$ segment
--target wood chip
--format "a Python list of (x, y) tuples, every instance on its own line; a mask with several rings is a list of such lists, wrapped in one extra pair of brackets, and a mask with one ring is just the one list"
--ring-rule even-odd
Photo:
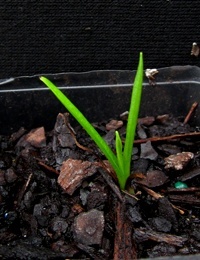
[(165, 169), (169, 169), (171, 168), (177, 170), (181, 170), (187, 165), (190, 160), (194, 158), (194, 154), (190, 152), (181, 152), (183, 153), (178, 153), (173, 155), (167, 156), (169, 157), (164, 158), (165, 164)]
[(182, 238), (184, 237), (168, 234), (156, 232), (152, 230), (148, 230), (147, 228), (136, 228), (134, 231), (134, 237), (140, 242), (142, 242), (150, 240), (158, 242), (164, 242), (168, 244), (180, 247), (182, 247), (187, 240), (187, 238)]
[(66, 161), (64, 161), (61, 167), (60, 172), (58, 179), (58, 183), (64, 190), (64, 191), (70, 195), (72, 195), (77, 188), (81, 185), (84, 179), (96, 173), (97, 168), (100, 167), (99, 163), (97, 162), (93, 162), (79, 160), (69, 159)]
[(132, 224), (131, 223), (127, 218), (125, 220), (124, 209), (124, 204), (119, 202), (117, 205), (116, 212), (116, 229), (114, 247), (114, 260), (124, 259), (123, 260), (137, 259), (137, 255), (135, 243), (132, 236), (132, 227), (131, 229)]

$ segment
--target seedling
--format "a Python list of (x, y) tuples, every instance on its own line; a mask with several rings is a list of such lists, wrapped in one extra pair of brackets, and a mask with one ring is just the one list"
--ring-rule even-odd
[(143, 53), (141, 52), (140, 54), (138, 67), (135, 78), (132, 91), (131, 98), (129, 113), (128, 117), (126, 133), (126, 137), (123, 145), (118, 131), (115, 132), (116, 140), (116, 154), (113, 152), (104, 139), (103, 139), (92, 125), (73, 103), (48, 79), (42, 76), (40, 78), (41, 81), (49, 87), (49, 88), (59, 100), (71, 114), (85, 130), (88, 134), (93, 140), (108, 160), (116, 173), (121, 190), (125, 190), (126, 182), (130, 174), (130, 170), (132, 153), (135, 134), (137, 124), (140, 105), (141, 100), (143, 77)]

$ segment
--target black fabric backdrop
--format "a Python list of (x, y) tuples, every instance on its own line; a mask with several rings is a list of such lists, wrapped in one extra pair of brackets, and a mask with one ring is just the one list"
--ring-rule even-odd
[(196, 0), (164, 0), (160, 1), (152, 0), (137, 0), (133, 1), (127, 0), (109, 0), (103, 1), (93, 0), (89, 1), (85, 0), (51, 1), (42, 0), (38, 1), (30, 0), (19, 1), (1, 0), (0, 7), (1, 56), (0, 61), (1, 70), (0, 73), (0, 78), (23, 75), (32, 75), (38, 73), (54, 73), (68, 71), (84, 71), (102, 69), (136, 69), (139, 52), (143, 50), (145, 59), (145, 67), (154, 67), (158, 68), (166, 66), (191, 64), (200, 66), (200, 58), (192, 57), (190, 54), (192, 43), (195, 42), (200, 43), (200, 24), (199, 20), (200, 10), (200, 2)]

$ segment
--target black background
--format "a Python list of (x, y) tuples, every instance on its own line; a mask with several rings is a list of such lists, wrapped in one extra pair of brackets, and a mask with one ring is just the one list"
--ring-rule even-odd
[(164, 0), (160, 1), (150, 0), (137, 0), (133, 1), (127, 0), (122, 1), (114, 0), (99, 1), (97, 0), (85, 1), (87, 0), (67, 1), (37, 1), (31, 0), (17, 1), (1, 0), (0, 7), (0, 33), (1, 38), (0, 77), (3, 78), (11, 76), (31, 75), (39, 73), (52, 73), (72, 71), (83, 71), (103, 69), (136, 69), (139, 54), (140, 50), (144, 52), (145, 63), (145, 67), (156, 68), (164, 67), (174, 65), (200, 65), (200, 58), (190, 56), (192, 42), (200, 43), (200, 24), (199, 20), (200, 12), (200, 2), (195, 0)]

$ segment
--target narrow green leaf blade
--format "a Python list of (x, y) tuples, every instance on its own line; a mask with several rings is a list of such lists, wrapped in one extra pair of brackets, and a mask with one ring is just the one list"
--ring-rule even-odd
[(115, 131), (116, 143), (116, 152), (118, 163), (121, 173), (120, 177), (119, 175), (118, 177), (121, 190), (122, 189), (126, 188), (125, 187), (126, 181), (126, 179), (124, 175), (124, 169), (123, 152), (123, 148), (121, 139), (118, 131)]
[(85, 130), (97, 145), (99, 148), (109, 161), (113, 168), (116, 172), (117, 175), (119, 175), (120, 171), (118, 164), (117, 159), (115, 155), (110, 148), (106, 142), (99, 134), (95, 129), (85, 117), (71, 101), (49, 80), (43, 76), (39, 78), (54, 94), (65, 107), (72, 115)]
[(129, 112), (127, 126), (126, 133), (126, 137), (124, 147), (123, 158), (124, 156), (125, 173), (126, 179), (130, 175), (130, 171), (132, 152), (135, 135), (137, 123), (138, 118), (142, 92), (143, 76), (143, 53), (141, 52), (140, 54), (139, 63), (134, 82), (133, 87)]

